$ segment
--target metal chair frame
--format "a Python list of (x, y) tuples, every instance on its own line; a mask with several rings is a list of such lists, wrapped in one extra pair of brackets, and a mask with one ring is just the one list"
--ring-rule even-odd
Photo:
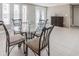
[(11, 45), (9, 33), (6, 27), (3, 22), (4, 21), (0, 21), (0, 26), (1, 24), (4, 28), (6, 36), (6, 52), (9, 57), (11, 50), (10, 52), (10, 47), (18, 44), (18, 47), (21, 47), (21, 43), (23, 43), (23, 48), (25, 53), (25, 40), (23, 40)]
[[(36, 52), (30, 47), (26, 44), (27, 48), (25, 49), (28, 49), (28, 46), (34, 53), (35, 53), (40, 56), (41, 55), (41, 51), (46, 47), (48, 46), (48, 56), (50, 56), (50, 47), (49, 42), (50, 44), (49, 40), (51, 32), (54, 27), (54, 24), (53, 26), (46, 28), (45, 26), (42, 30), (42, 32), (40, 36), (39, 37), (39, 48), (38, 53)], [(28, 50), (27, 51), (26, 55), (28, 55)], [(42, 43), (42, 49), (41, 46), (41, 41)], [(43, 37), (43, 41), (42, 39)]]

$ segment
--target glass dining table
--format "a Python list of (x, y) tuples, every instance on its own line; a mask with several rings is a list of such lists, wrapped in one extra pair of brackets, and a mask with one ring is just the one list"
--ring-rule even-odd
[[(45, 24), (41, 23), (37, 25), (39, 25), (36, 29), (35, 26), (33, 24), (29, 24), (26, 26), (22, 28), (22, 33), (25, 34), (26, 39), (25, 42), (25, 43), (29, 40), (33, 38), (35, 36), (32, 34), (36, 33), (36, 35), (39, 31), (40, 33), (41, 31), (44, 26), (44, 25)], [(27, 53), (28, 50), (26, 45), (26, 50), (25, 55), (29, 55)], [(36, 32), (36, 31), (37, 31), (37, 32)]]
[[(24, 34), (25, 36), (26, 40), (25, 38), (25, 44), (29, 39), (30, 41), (33, 37), (32, 33), (36, 32), (35, 31), (34, 25), (30, 24), (29, 24), (25, 26), (24, 25), (21, 32), (23, 36)], [(25, 48), (26, 51), (28, 51), (27, 46)], [(27, 55), (27, 52), (25, 52), (25, 55)]]

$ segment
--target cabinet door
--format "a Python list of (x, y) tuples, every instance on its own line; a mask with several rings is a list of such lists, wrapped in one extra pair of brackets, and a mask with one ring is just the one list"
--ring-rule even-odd
[(59, 26), (63, 27), (63, 17), (57, 17), (57, 26)]
[(54, 24), (56, 27), (57, 23), (56, 17), (51, 17), (51, 24), (52, 26)]

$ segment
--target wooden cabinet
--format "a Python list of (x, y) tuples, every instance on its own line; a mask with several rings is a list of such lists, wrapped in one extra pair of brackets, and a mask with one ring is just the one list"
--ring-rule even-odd
[(63, 27), (63, 17), (61, 16), (52, 16), (51, 19), (51, 25), (55, 24), (53, 25), (57, 26)]

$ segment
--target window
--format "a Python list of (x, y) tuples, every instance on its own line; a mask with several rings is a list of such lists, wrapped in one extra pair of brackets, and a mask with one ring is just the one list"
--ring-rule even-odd
[[(18, 4), (14, 4), (14, 18), (13, 18), (17, 23), (15, 23), (16, 25), (14, 25), (14, 31), (17, 32), (21, 31), (21, 20), (19, 20), (20, 18), (20, 6)], [(17, 25), (18, 23), (19, 25)]]
[(2, 4), (2, 12), (3, 10), (2, 14), (2, 18), (5, 24), (10, 24), (10, 5), (5, 3), (6, 4)]
[(18, 4), (14, 4), (14, 19), (19, 19), (20, 17), (20, 6)]
[(46, 8), (41, 8), (41, 19), (44, 20), (46, 19)]
[(39, 12), (41, 12), (39, 8), (37, 6), (36, 8), (36, 26), (38, 23), (40, 18), (42, 17), (40, 15), (42, 14)]
[(26, 23), (28, 23), (27, 16), (27, 6), (26, 5), (22, 5), (22, 31), (24, 31), (29, 30), (27, 28), (28, 24)]
[(38, 26), (39, 20), (46, 20), (46, 8), (42, 7), (36, 7), (36, 26)]
[(27, 6), (23, 5), (22, 8), (22, 22), (28, 22), (27, 19)]

